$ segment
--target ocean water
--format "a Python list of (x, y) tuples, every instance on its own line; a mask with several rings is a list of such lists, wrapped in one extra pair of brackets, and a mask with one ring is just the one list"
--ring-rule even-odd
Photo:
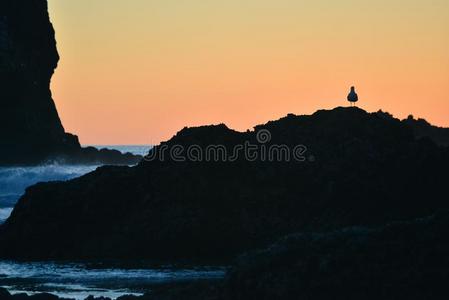
[(94, 267), (84, 264), (32, 263), (20, 263), (8, 261), (0, 261), (0, 286), (6, 288), (12, 293), (24, 293), (31, 294), (45, 292), (54, 294), (62, 297), (76, 299), (84, 299), (90, 295), (97, 297), (102, 296), (114, 299), (123, 295), (141, 295), (147, 292), (151, 293), (152, 286), (163, 283), (174, 283), (197, 279), (219, 279), (224, 277), (226, 269), (217, 267), (179, 268), (170, 267), (133, 269), (103, 268)]

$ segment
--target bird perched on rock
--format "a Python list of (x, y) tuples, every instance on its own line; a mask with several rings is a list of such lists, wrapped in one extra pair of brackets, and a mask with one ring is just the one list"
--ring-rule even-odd
[(355, 87), (353, 86), (352, 85), (351, 90), (347, 98), (347, 99), (351, 104), (351, 106), (355, 106), (355, 104), (358, 100), (358, 96), (355, 90)]

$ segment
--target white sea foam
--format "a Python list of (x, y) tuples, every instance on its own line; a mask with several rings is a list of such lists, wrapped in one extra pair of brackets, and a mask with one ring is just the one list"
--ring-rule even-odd
[(12, 207), (8, 207), (10, 208), (0, 208), (0, 224), (9, 217), (12, 211)]
[(51, 164), (49, 165), (43, 165), (31, 167), (0, 167), (0, 199), (23, 193), (26, 187), (27, 187), (38, 182), (43, 182), (59, 180), (66, 180), (74, 178), (95, 170), (97, 166), (62, 165), (56, 164)]

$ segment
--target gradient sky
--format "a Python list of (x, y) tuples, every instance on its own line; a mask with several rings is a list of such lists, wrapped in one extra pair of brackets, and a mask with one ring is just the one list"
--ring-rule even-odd
[(425, 118), (439, 126), (449, 126), (449, 0), (338, 0), (213, 0), (49, 0), (50, 15), (56, 31), (61, 61), (52, 82), (53, 95), (66, 131), (79, 135), (82, 144), (153, 144), (169, 138), (183, 127), (223, 122), (233, 129), (242, 130), (289, 113), (308, 114), (318, 109), (346, 105), (345, 99), (351, 85), (356, 85), (359, 95), (359, 106), (369, 111), (382, 109), (402, 118), (410, 114)]

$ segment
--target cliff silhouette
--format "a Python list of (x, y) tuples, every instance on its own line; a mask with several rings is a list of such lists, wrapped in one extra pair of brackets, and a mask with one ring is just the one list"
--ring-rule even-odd
[(257, 144), (258, 131), (269, 130), (272, 139), (264, 146), (284, 144), (292, 147), (299, 144), (307, 146), (306, 161), (250, 161), (242, 157), (232, 162), (210, 161), (177, 161), (172, 159), (145, 161), (134, 167), (103, 167), (82, 177), (66, 182), (42, 183), (29, 188), (16, 206), (10, 218), (0, 228), (0, 257), (18, 259), (125, 259), (129, 257), (162, 261), (195, 260), (199, 258), (215, 261), (224, 261), (246, 251), (263, 246), (286, 234), (308, 231), (328, 231), (350, 226), (379, 226), (388, 222), (424, 217), (449, 208), (445, 195), (449, 160), (448, 148), (440, 146), (428, 138), (416, 138), (412, 129), (403, 122), (383, 113), (369, 113), (357, 108), (337, 108), (333, 110), (321, 110), (310, 116), (289, 115), (279, 120), (256, 126), (254, 131), (238, 132), (221, 125), (183, 129), (171, 139), (152, 150), (156, 152), (167, 146), (180, 145), (186, 148), (194, 144), (203, 149), (212, 144), (220, 144), (230, 149), (247, 141)]
[(77, 136), (65, 132), (57, 112), (50, 90), (50, 81), (59, 60), (59, 56), (57, 51), (54, 30), (49, 20), (46, 0), (0, 0), (0, 165), (20, 165), (40, 163), (50, 159), (68, 163), (113, 163), (126, 164), (139, 162), (140, 157), (129, 154), (123, 155), (117, 151), (105, 151), (100, 152), (92, 148), (86, 150), (81, 147)]

